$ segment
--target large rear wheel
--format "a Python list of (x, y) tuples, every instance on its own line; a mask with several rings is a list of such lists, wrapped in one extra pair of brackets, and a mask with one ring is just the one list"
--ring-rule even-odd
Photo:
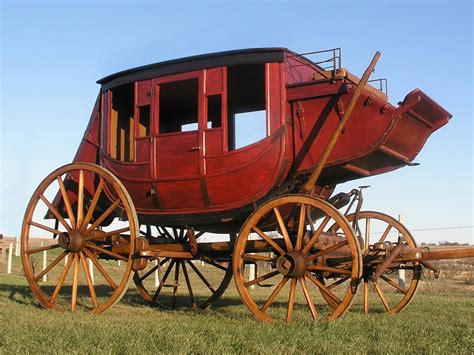
[[(316, 320), (325, 317), (334, 319), (343, 315), (351, 305), (362, 271), (362, 262), (359, 244), (347, 220), (332, 206), (321, 199), (302, 195), (288, 195), (273, 199), (260, 207), (249, 217), (242, 227), (235, 245), (233, 260), (234, 276), (237, 288), (244, 303), (256, 318), (265, 321), (276, 319), (283, 319), (290, 321), (295, 318), (311, 317)], [(334, 292), (319, 280), (330, 276), (348, 282), (345, 289)], [(329, 227), (335, 223), (343, 227), (337, 234), (328, 232)], [(252, 275), (246, 269), (246, 265), (257, 264), (257, 275)], [(333, 300), (335, 308), (328, 307), (320, 292)], [(320, 217), (315, 221), (316, 216)]]
[[(132, 273), (133, 258), (138, 228), (137, 217), (133, 203), (123, 184), (112, 174), (102, 167), (87, 163), (72, 163), (59, 168), (46, 177), (36, 190), (31, 198), (24, 216), (21, 239), (21, 253), (23, 266), (27, 280), (37, 300), (46, 308), (56, 310), (81, 310), (101, 313), (120, 300), (127, 289)], [(112, 222), (116, 216), (121, 218), (122, 222)], [(117, 250), (118, 245), (122, 246)]]

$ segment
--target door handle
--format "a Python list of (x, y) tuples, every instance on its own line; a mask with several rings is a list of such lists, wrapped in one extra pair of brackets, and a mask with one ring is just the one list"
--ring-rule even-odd
[(192, 147), (189, 151), (188, 149), (188, 152), (192, 152), (201, 150), (201, 146), (196, 146)]

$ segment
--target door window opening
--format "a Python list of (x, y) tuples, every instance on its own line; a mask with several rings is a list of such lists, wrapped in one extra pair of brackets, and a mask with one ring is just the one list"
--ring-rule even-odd
[(122, 161), (133, 161), (134, 157), (134, 119), (133, 115), (134, 107), (134, 84), (126, 84), (112, 90), (112, 107), (110, 121), (110, 138), (109, 153), (112, 158)]
[(198, 79), (196, 78), (161, 84), (160, 83), (159, 96), (159, 133), (162, 134), (168, 133), (190, 131), (197, 130), (198, 118)]
[(211, 95), (207, 97), (207, 129), (213, 128), (217, 128), (221, 127), (222, 105), (222, 98), (220, 94), (218, 95)]
[(148, 105), (144, 106), (138, 107), (138, 132), (137, 137), (145, 137), (150, 135), (150, 105)]
[(227, 71), (228, 93), (228, 144), (229, 150), (234, 150), (259, 141), (267, 136), (266, 119), (265, 86), (265, 64), (251, 64), (249, 65), (240, 65), (228, 67)]

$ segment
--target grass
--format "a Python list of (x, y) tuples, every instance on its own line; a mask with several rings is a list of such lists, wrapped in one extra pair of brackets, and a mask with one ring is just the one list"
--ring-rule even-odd
[(306, 318), (289, 324), (282, 322), (262, 323), (255, 320), (240, 300), (232, 282), (225, 294), (209, 311), (164, 311), (146, 306), (132, 284), (121, 302), (102, 314), (96, 316), (86, 313), (63, 313), (45, 310), (34, 300), (17, 260), (15, 259), (13, 275), (4, 274), (5, 264), (0, 264), (0, 353), (22, 352), (49, 353), (146, 353), (150, 352), (171, 353), (272, 353), (326, 352), (419, 353), (445, 352), (454, 353), (472, 353), (474, 349), (474, 300), (472, 289), (455, 289), (441, 293), (422, 287), (410, 305), (401, 313), (394, 316), (387, 316), (381, 311), (367, 316), (355, 311), (336, 321), (320, 321), (315, 323)]

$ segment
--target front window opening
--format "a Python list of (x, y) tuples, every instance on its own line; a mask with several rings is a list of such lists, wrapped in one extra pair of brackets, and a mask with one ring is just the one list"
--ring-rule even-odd
[(112, 106), (110, 124), (110, 132), (111, 136), (110, 149), (110, 154), (112, 158), (123, 161), (133, 161), (134, 157), (134, 119), (133, 115), (134, 107), (134, 84), (129, 84), (118, 87), (112, 90)]
[(228, 142), (229, 150), (234, 150), (256, 142), (266, 137), (267, 132), (266, 125), (265, 83), (265, 64), (252, 64), (248, 65), (229, 66), (227, 71), (228, 91)]
[(150, 135), (150, 105), (146, 105), (138, 108), (139, 112), (138, 123), (138, 137), (145, 137)]
[(159, 114), (159, 134), (189, 131), (197, 130), (198, 124), (198, 78), (162, 84), (160, 85)]
[(207, 119), (207, 128), (217, 128), (221, 127), (222, 105), (222, 98), (220, 94), (218, 95), (212, 95), (207, 97), (207, 112), (208, 110)]

